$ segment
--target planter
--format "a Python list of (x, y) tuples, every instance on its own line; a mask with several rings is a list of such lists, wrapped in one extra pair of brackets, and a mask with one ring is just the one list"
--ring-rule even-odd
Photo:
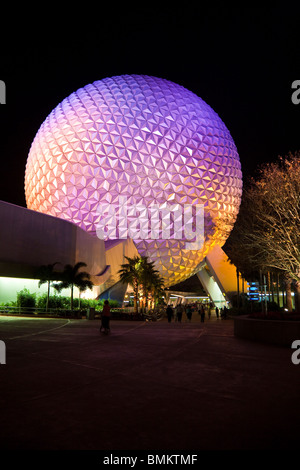
[(240, 338), (277, 345), (288, 347), (291, 347), (292, 342), (297, 339), (300, 339), (300, 321), (282, 320), (254, 319), (246, 315), (244, 316), (234, 317), (234, 335)]

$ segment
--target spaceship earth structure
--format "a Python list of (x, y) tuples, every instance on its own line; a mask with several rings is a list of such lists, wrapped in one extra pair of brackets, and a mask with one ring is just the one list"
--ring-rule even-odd
[[(153, 261), (163, 277), (167, 286), (173, 285), (189, 277), (197, 271), (204, 258), (216, 244), (223, 246), (239, 209), (242, 187), (242, 176), (239, 158), (235, 144), (227, 128), (218, 115), (198, 96), (181, 86), (165, 79), (139, 75), (123, 75), (100, 80), (81, 88), (62, 101), (49, 115), (39, 129), (30, 148), (25, 171), (25, 194), (28, 208), (73, 222), (85, 230), (96, 234), (101, 218), (101, 208), (120, 205), (120, 195), (126, 201), (128, 209), (142, 204), (146, 210), (143, 214), (144, 219), (149, 218), (150, 207), (156, 204), (160, 207), (170, 205), (178, 209), (187, 205), (204, 207), (204, 243), (196, 249), (187, 249), (184, 229), (181, 238), (173, 236), (162, 238), (162, 230), (154, 237), (140, 236), (132, 237), (139, 253)], [(198, 229), (193, 218), (193, 231)], [(111, 234), (107, 223), (107, 237)]]

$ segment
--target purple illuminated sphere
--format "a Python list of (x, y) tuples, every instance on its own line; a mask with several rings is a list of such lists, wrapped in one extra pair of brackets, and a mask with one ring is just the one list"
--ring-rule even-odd
[(207, 253), (216, 245), (223, 245), (238, 212), (242, 190), (242, 176), (238, 153), (230, 133), (220, 118), (201, 98), (179, 85), (166, 80), (149, 76), (125, 75), (97, 81), (74, 92), (54, 109), (41, 126), (32, 144), (27, 162), (25, 177), (25, 194), (28, 208), (73, 222), (87, 231), (95, 233), (99, 222), (98, 206), (105, 203), (118, 204), (120, 195), (127, 197), (128, 207), (142, 202), (148, 209), (152, 204), (205, 204), (205, 242), (200, 250), (186, 249), (186, 239), (134, 239), (136, 246), (140, 254), (154, 260), (168, 287), (187, 278), (196, 272)]

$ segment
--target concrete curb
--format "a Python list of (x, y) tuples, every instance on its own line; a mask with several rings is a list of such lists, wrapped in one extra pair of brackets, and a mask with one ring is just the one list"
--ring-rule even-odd
[(291, 347), (292, 342), (297, 339), (300, 339), (300, 321), (295, 321), (267, 320), (250, 318), (246, 315), (242, 315), (234, 318), (234, 335), (241, 338), (271, 344), (288, 347)]

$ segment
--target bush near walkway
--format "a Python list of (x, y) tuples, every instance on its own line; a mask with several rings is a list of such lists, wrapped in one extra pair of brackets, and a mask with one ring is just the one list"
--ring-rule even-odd
[[(32, 293), (26, 288), (25, 288), (18, 292), (17, 293), (17, 301), (2, 302), (0, 305), (5, 306), (24, 308), (37, 309), (46, 311), (47, 301), (47, 293), (41, 294)], [(103, 307), (104, 301), (103, 299), (99, 300), (95, 299), (82, 299), (75, 298), (73, 301), (74, 310), (78, 309), (82, 310), (86, 310), (92, 307), (97, 311), (101, 311)], [(48, 309), (69, 310), (70, 306), (70, 297), (64, 296), (54, 295), (50, 295), (49, 300)], [(110, 308), (115, 308), (119, 307), (118, 301), (114, 300), (109, 300)]]

